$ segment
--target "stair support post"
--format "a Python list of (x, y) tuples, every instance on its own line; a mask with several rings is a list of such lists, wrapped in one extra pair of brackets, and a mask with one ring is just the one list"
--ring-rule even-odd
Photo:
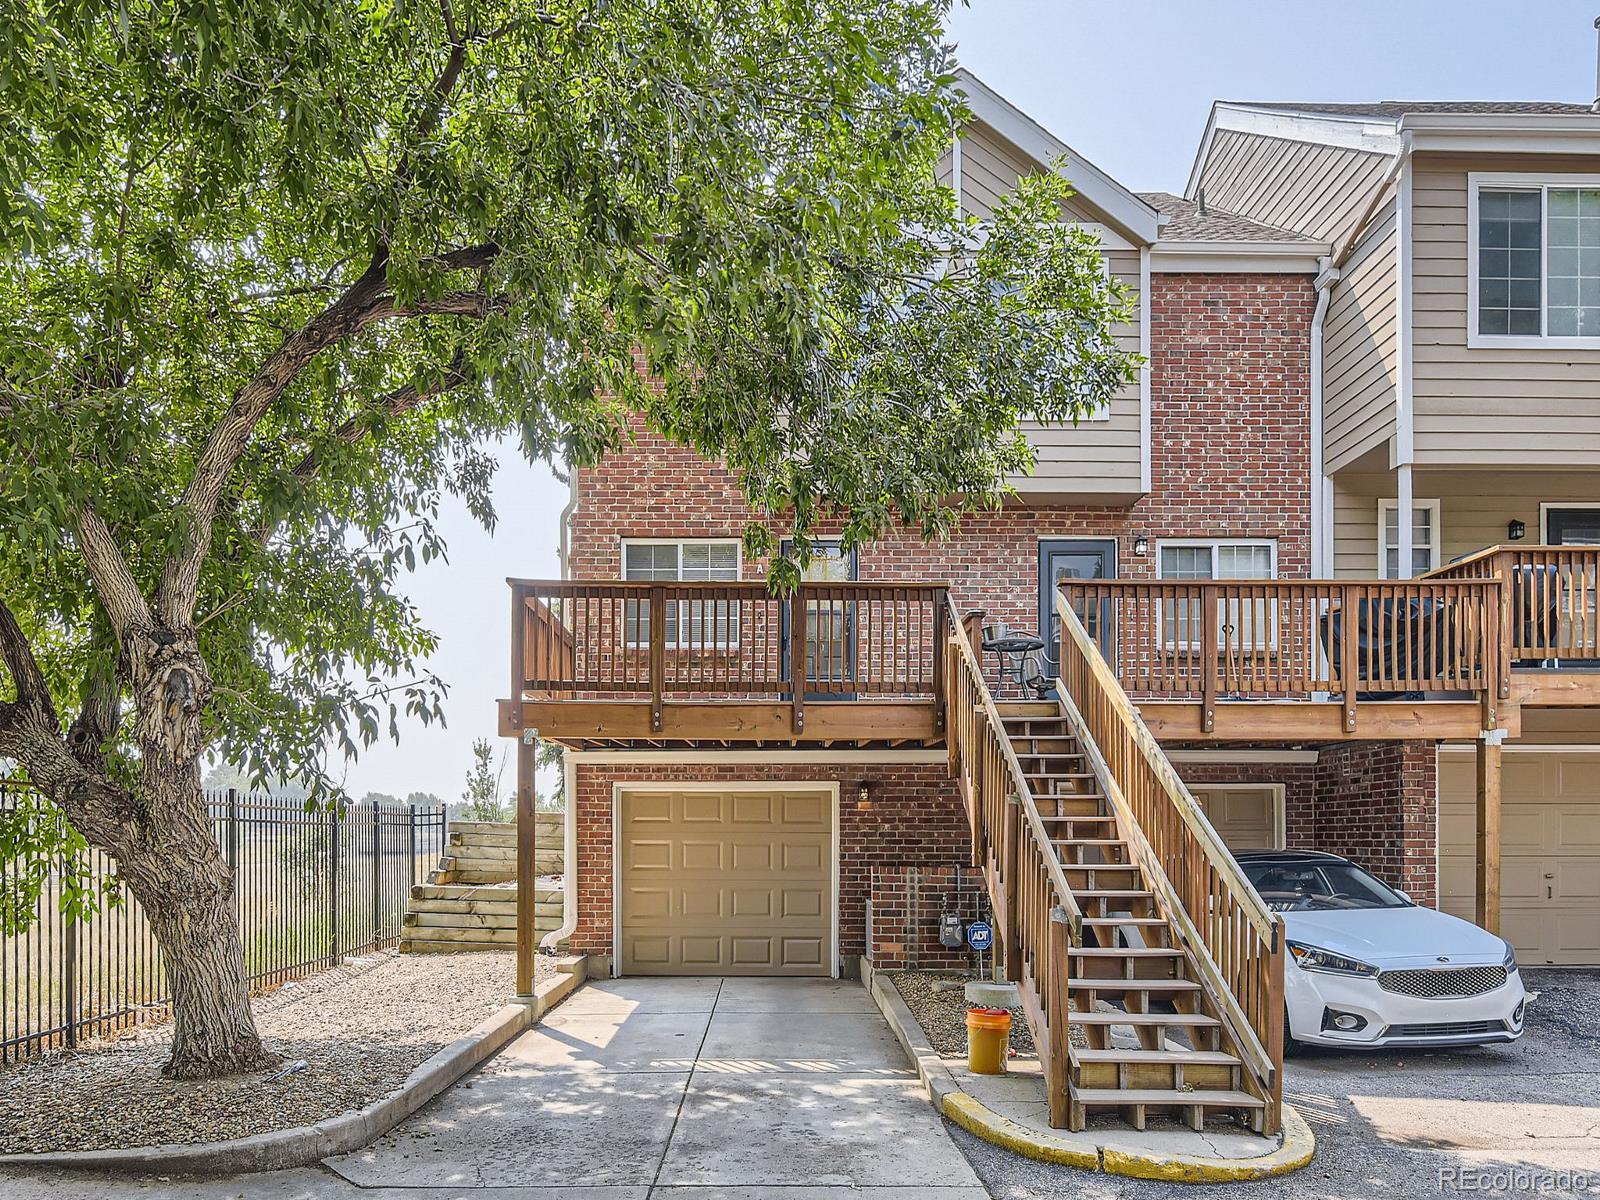
[(1003, 967), (1007, 981), (1020, 982), (1022, 973), (1022, 952), (1020, 942), (1020, 845), (1024, 817), (1020, 797), (1014, 792), (1008, 791), (1002, 850), (1002, 888), (1004, 899), (1002, 934)]
[[(515, 995), (530, 998), (534, 992), (536, 941), (536, 799), (537, 730), (527, 728), (518, 740), (516, 766), (516, 830), (517, 838)], [(576, 796), (568, 798), (568, 803), (576, 803)]]
[(1071, 1128), (1072, 1109), (1069, 1093), (1070, 1008), (1068, 982), (1070, 974), (1070, 919), (1064, 908), (1057, 906), (1052, 908), (1050, 916), (1048, 963), (1044, 974), (1048, 999), (1049, 1042), (1046, 1066), (1046, 1080), (1048, 1087), (1048, 1120), (1052, 1128)]

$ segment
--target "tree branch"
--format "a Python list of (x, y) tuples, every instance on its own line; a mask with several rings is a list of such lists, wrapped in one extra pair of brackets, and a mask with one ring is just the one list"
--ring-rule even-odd
[(152, 625), (150, 611), (139, 585), (108, 527), (95, 509), (86, 506), (78, 513), (78, 541), (97, 595), (111, 620), (120, 648), (130, 631)]
[(25, 713), (37, 721), (58, 729), (59, 723), (45, 678), (34, 656), (28, 639), (12, 611), (4, 601), (0, 599), (0, 657), (12, 679), (18, 697), (14, 705), (0, 705), (0, 725), (8, 724)]

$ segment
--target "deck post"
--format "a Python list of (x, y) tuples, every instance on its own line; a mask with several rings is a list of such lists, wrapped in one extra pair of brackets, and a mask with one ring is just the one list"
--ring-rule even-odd
[(1049, 956), (1044, 991), (1048, 998), (1048, 1018), (1049, 1042), (1044, 1072), (1047, 1085), (1048, 1121), (1051, 1128), (1069, 1128), (1072, 1115), (1068, 1092), (1069, 1077), (1070, 1011), (1068, 981), (1070, 974), (1070, 918), (1064, 909), (1058, 906), (1051, 910), (1049, 928)]
[(511, 613), (511, 686), (509, 694), (511, 703), (508, 713), (509, 723), (514, 727), (520, 727), (526, 684), (526, 635), (527, 631), (526, 590), (522, 582), (512, 581), (510, 585), (512, 594)]
[(948, 628), (949, 606), (946, 592), (940, 591), (933, 593), (935, 606), (932, 639), (933, 660), (931, 674), (934, 690), (934, 728), (937, 733), (945, 733), (948, 688), (945, 664), (949, 632)]
[(1219, 657), (1225, 650), (1219, 645), (1218, 622), (1220, 597), (1218, 589), (1204, 583), (1201, 587), (1201, 625), (1202, 685), (1203, 691), (1201, 725), (1203, 733), (1214, 732), (1218, 687)]
[(1501, 921), (1501, 780), (1503, 731), (1485, 732), (1476, 745), (1476, 923), (1488, 932), (1499, 934)]
[[(534, 992), (536, 941), (536, 819), (535, 812), (537, 745), (537, 730), (527, 729), (517, 743), (515, 809), (517, 844), (516, 894), (517, 898), (516, 981), (515, 995), (530, 998)], [(576, 803), (576, 797), (568, 797), (568, 803)]]
[(664, 589), (656, 585), (649, 590), (649, 671), (651, 694), (651, 727), (653, 732), (660, 732), (663, 726), (663, 698), (665, 675), (666, 631), (665, 612), (666, 606)]
[(789, 600), (790, 608), (789, 632), (790, 640), (790, 680), (792, 712), (792, 733), (797, 736), (804, 732), (804, 700), (807, 677), (807, 646), (806, 605), (803, 585), (797, 585)]
[(1356, 587), (1346, 584), (1340, 588), (1340, 637), (1337, 649), (1343, 706), (1343, 727), (1346, 735), (1356, 730), (1359, 677), (1359, 651), (1358, 630), (1359, 618)]

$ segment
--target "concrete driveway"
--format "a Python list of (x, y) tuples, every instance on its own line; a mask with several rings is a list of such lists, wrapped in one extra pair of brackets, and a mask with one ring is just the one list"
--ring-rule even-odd
[(588, 985), (479, 1071), (397, 1130), (360, 1153), (329, 1161), (332, 1170), (360, 1187), (520, 1187), (582, 1184), (597, 1188), (583, 1200), (644, 1200), (649, 1197), (815, 1200), (834, 1196), (976, 1200), (986, 1193), (926, 1101), (905, 1057), (865, 990), (857, 983), (817, 980), (735, 979), (630, 979)]

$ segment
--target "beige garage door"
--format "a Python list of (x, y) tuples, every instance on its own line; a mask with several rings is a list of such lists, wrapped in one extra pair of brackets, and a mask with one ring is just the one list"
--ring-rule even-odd
[(716, 790), (660, 788), (627, 789), (620, 796), (619, 840), (621, 876), (619, 904), (621, 967), (624, 974), (827, 975), (833, 974), (833, 791), (814, 788), (774, 790), (735, 787)]
[[(1551, 752), (1529, 753), (1508, 750), (1502, 758), (1502, 933), (1513, 945), (1524, 964), (1600, 965), (1600, 755)], [(1440, 752), (1440, 907), (1470, 921), (1475, 916), (1475, 769), (1473, 753)]]
[(1190, 789), (1219, 835), (1231, 850), (1253, 850), (1282, 848), (1281, 816), (1283, 795), (1282, 785), (1191, 785)]

